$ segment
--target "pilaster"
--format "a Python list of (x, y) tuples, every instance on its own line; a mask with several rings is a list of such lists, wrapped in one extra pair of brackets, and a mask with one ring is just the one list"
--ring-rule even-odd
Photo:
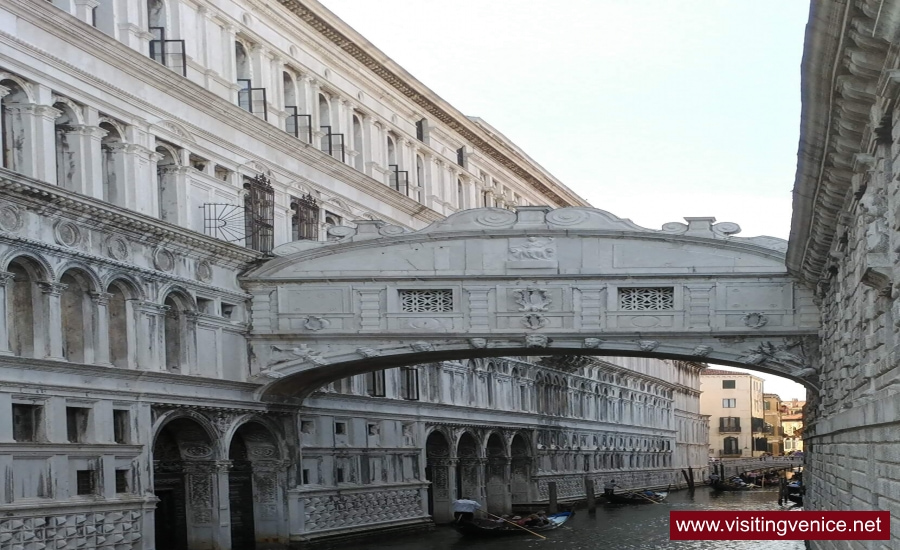
[[(13, 355), (10, 347), (8, 325), (9, 313), (8, 309), (7, 282), (14, 280), (14, 274), (9, 272), (0, 272), (0, 355)], [(0, 435), (0, 441), (3, 441), (1, 433)]]
[(109, 354), (110, 347), (109, 336), (109, 316), (108, 307), (112, 294), (104, 292), (91, 293), (91, 297), (94, 304), (96, 317), (96, 330), (94, 336), (94, 363), (100, 365), (111, 366)]
[(47, 331), (47, 341), (46, 358), (60, 360), (65, 360), (62, 347), (61, 293), (68, 287), (64, 284), (51, 282), (39, 282), (38, 284), (44, 296), (45, 312), (44, 318), (46, 323)]

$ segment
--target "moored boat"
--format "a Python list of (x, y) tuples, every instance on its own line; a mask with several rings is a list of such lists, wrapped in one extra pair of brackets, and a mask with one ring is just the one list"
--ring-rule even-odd
[(530, 535), (529, 531), (536, 533), (542, 533), (556, 529), (560, 527), (574, 515), (574, 512), (563, 512), (547, 516), (548, 524), (539, 526), (533, 526), (516, 527), (506, 522), (496, 522), (488, 520), (477, 520), (469, 522), (456, 523), (455, 526), (462, 535), (477, 537), (498, 537), (520, 535)]
[(797, 504), (801, 506), (803, 505), (803, 496), (800, 494), (787, 494), (787, 499), (796, 504)]
[(741, 483), (741, 484), (730, 482), (724, 481), (720, 481), (713, 484), (713, 489), (716, 491), (743, 491), (753, 489), (758, 487), (756, 485)]
[(602, 495), (610, 504), (640, 504), (661, 503), (667, 498), (668, 492), (648, 492), (632, 492), (607, 495)]

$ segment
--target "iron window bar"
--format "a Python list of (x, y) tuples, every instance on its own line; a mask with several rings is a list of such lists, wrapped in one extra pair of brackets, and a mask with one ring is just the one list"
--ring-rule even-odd
[(292, 240), (318, 240), (319, 224), (319, 210), (316, 199), (309, 193), (303, 197), (297, 198), (291, 197), (292, 223)]
[[(238, 92), (238, 105), (243, 109), (253, 114), (257, 114), (261, 113), (263, 120), (267, 120), (267, 101), (265, 88), (254, 88), (250, 79), (237, 79), (237, 83), (243, 86)], [(261, 103), (261, 108), (254, 108), (254, 104), (258, 102)]]
[(334, 156), (336, 148), (334, 141), (336, 137), (339, 143), (337, 147), (340, 151), (340, 161), (345, 162), (344, 134), (332, 133), (332, 126), (328, 125), (324, 125), (319, 128), (326, 131), (322, 138), (321, 150), (328, 153), (330, 156)]
[(260, 252), (269, 253), (274, 247), (274, 189), (267, 177), (262, 174), (244, 183), (244, 188), (247, 192), (244, 201), (244, 214), (246, 242), (247, 247)]
[(388, 166), (391, 169), (390, 174), (390, 186), (396, 191), (408, 195), (409, 187), (408, 189), (409, 172), (399, 170), (399, 165), (392, 164)]
[[(312, 135), (312, 116), (307, 114), (299, 114), (297, 106), (286, 106), (285, 108), (289, 113), (286, 118), (285, 127), (285, 131), (301, 140), (301, 134), (306, 137), (306, 143), (312, 144), (313, 140)], [(305, 125), (301, 123), (301, 119), (304, 119)]]
[(165, 36), (165, 28), (161, 27), (149, 27), (149, 31), (153, 37), (150, 41), (149, 46), (149, 57), (155, 61), (177, 72), (180, 72), (185, 78), (187, 75), (187, 70), (185, 48), (185, 40), (168, 40)]
[(461, 167), (466, 168), (466, 164), (467, 156), (464, 145), (457, 150), (457, 164)]

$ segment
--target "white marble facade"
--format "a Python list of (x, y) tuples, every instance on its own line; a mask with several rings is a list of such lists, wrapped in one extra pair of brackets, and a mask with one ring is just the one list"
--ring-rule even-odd
[[(464, 208), (538, 205), (585, 206), (585, 202), (503, 140), (485, 122), (463, 116), (376, 51), (350, 47), (363, 39), (315, 2), (131, 0), (125, 2), (57, 0), (0, 4), (0, 308), (0, 547), (153, 549), (274, 548), (330, 535), (427, 524), (431, 501), (436, 520), (446, 519), (446, 499), (466, 490), (496, 509), (545, 498), (546, 481), (558, 481), (563, 498), (577, 496), (583, 476), (625, 472), (634, 484), (668, 485), (683, 466), (705, 467), (705, 418), (698, 414), (696, 366), (647, 360), (596, 363), (570, 372), (511, 358), (421, 366), (417, 386), (408, 370), (384, 370), (384, 380), (360, 376), (313, 395), (304, 406), (260, 402), (258, 381), (250, 380), (250, 299), (236, 277), (258, 263), (270, 247), (298, 240), (326, 240), (326, 229), (375, 218), (415, 230)], [(444, 478), (446, 493), (427, 489)]]

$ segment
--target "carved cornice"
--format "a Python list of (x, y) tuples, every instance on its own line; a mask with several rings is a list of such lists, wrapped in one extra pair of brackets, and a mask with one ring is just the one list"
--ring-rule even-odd
[(853, 180), (872, 168), (870, 160), (877, 138), (876, 131), (888, 99), (897, 93), (891, 69), (896, 63), (896, 52), (890, 41), (896, 34), (900, 13), (900, 0), (852, 0), (845, 2), (826, 0), (813, 3), (806, 35), (802, 71), (802, 99), (801, 132), (794, 192), (792, 226), (786, 264), (791, 273), (813, 284), (822, 276), (839, 224), (840, 215), (853, 199)]
[(313, 3), (296, 0), (279, 0), (279, 2), (318, 32), (343, 50), (433, 117), (446, 125), (489, 157), (524, 180), (553, 201), (558, 206), (584, 206), (588, 203), (559, 184), (537, 176), (514, 159), (516, 151), (504, 151), (488, 141), (490, 137), (475, 124), (448, 104), (434, 100), (435, 94), (409, 75), (385, 56), (380, 56), (384, 61), (377, 59), (368, 52), (373, 50), (378, 53), (371, 44), (347, 36), (353, 31), (347, 26), (344, 32), (310, 7)]

